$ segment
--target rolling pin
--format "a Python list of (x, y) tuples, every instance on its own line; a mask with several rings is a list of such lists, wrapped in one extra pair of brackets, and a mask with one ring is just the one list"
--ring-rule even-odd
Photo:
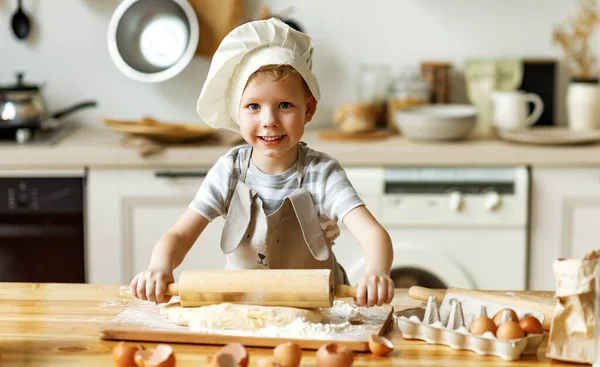
[(266, 306), (278, 306), (302, 308), (327, 308), (332, 306), (334, 298), (356, 298), (356, 288), (344, 285), (335, 285), (332, 271), (328, 269), (307, 270), (273, 269), (264, 270), (258, 269), (248, 270), (198, 270), (182, 271), (178, 283), (169, 283), (165, 294), (173, 296), (179, 296), (181, 306), (186, 307), (193, 307), (224, 303), (236, 303)]
[(509, 291), (484, 291), (458, 288), (438, 289), (431, 289), (418, 286), (414, 286), (409, 289), (409, 296), (414, 299), (418, 300), (427, 301), (430, 296), (436, 296), (437, 301), (441, 303), (447, 293), (459, 294), (472, 297), (480, 300), (496, 302), (508, 305), (539, 310), (544, 314), (544, 320), (542, 324), (544, 330), (550, 330), (556, 304), (556, 299), (554, 299), (554, 292), (549, 291), (545, 292)]

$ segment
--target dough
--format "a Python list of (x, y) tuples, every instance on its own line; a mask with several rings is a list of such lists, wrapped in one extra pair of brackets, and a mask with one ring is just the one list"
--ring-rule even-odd
[(188, 326), (191, 328), (210, 328), (244, 330), (256, 330), (268, 326), (284, 326), (289, 324), (298, 318), (311, 323), (317, 323), (321, 322), (324, 316), (320, 309), (303, 309), (288, 307), (281, 307), (246, 305), (226, 303), (200, 307), (182, 307), (177, 301), (166, 305), (161, 308), (161, 314), (166, 316), (170, 321), (183, 326)]

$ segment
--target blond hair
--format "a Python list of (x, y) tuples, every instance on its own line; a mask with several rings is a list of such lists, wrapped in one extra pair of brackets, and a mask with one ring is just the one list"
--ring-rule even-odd
[(288, 64), (270, 64), (262, 66), (249, 76), (246, 86), (254, 79), (260, 76), (268, 75), (275, 81), (279, 81), (294, 75), (298, 76), (302, 82), (303, 88), (308, 95), (309, 96), (313, 96), (305, 80), (295, 68)]

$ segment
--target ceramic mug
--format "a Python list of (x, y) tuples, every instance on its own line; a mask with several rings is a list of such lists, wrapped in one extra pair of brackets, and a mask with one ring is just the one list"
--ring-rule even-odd
[[(532, 93), (526, 93), (522, 91), (507, 91), (505, 92), (496, 92), (492, 93), (493, 105), (493, 123), (495, 127), (503, 129), (515, 129), (531, 127), (540, 117), (544, 109), (544, 103), (539, 95)], [(534, 103), (534, 110), (529, 115), (529, 103)]]

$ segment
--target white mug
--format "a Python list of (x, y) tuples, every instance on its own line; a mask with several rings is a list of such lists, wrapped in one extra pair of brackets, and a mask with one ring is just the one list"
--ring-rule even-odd
[[(494, 126), (504, 129), (514, 129), (530, 127), (539, 119), (544, 109), (544, 105), (541, 97), (533, 93), (526, 93), (522, 91), (508, 91), (504, 92), (492, 92), (493, 104), (493, 122)], [(529, 114), (529, 103), (534, 103), (534, 108), (531, 114)]]

